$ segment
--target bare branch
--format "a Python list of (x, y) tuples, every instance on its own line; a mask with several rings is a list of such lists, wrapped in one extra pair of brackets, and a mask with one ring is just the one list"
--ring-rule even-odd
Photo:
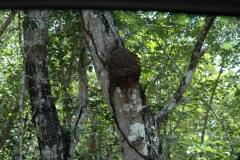
[(161, 122), (163, 122), (168, 115), (174, 110), (176, 105), (180, 100), (188, 87), (189, 86), (194, 73), (198, 62), (201, 57), (204, 53), (204, 50), (202, 53), (201, 50), (202, 46), (205, 39), (209, 30), (213, 23), (216, 17), (214, 16), (207, 16), (202, 30), (201, 31), (194, 49), (190, 62), (188, 69), (180, 84), (180, 85), (175, 93), (168, 103), (164, 106), (164, 109), (159, 112), (156, 117), (158, 123)]

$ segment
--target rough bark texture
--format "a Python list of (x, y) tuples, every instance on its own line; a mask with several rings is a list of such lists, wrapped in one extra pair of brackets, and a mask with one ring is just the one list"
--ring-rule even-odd
[(81, 11), (82, 17), (82, 23), (89, 43), (89, 47), (96, 72), (101, 85), (102, 90), (112, 113), (112, 116), (115, 122), (121, 145), (123, 158), (124, 160), (133, 159), (141, 160), (142, 159), (151, 159), (160, 160), (164, 159), (161, 146), (157, 137), (157, 124), (165, 120), (165, 117), (169, 115), (174, 109), (176, 105), (180, 100), (190, 83), (196, 68), (198, 62), (201, 56), (206, 52), (205, 50), (201, 51), (201, 48), (208, 32), (216, 16), (207, 16), (206, 21), (200, 34), (194, 49), (187, 73), (183, 78), (177, 91), (166, 105), (162, 111), (157, 114), (156, 119), (152, 117), (150, 110), (147, 104), (146, 96), (139, 83), (139, 78), (141, 71), (139, 60), (135, 54), (124, 48), (124, 47), (118, 34), (117, 28), (114, 22), (113, 16), (111, 11), (84, 10)]
[(30, 96), (32, 115), (32, 120), (34, 124), (36, 129), (36, 133), (40, 150), (41, 158), (42, 160), (59, 159), (70, 160), (74, 158), (76, 146), (79, 140), (80, 130), (84, 121), (85, 116), (88, 104), (87, 87), (86, 62), (86, 54), (81, 52), (79, 54), (79, 104), (71, 129), (72, 133), (63, 131), (60, 125), (56, 109), (51, 92), (51, 90), (48, 76), (47, 61), (47, 49), (46, 45), (47, 41), (48, 21), (48, 14), (47, 10), (27, 10), (27, 15), (23, 23), (24, 33), (24, 51), (27, 56), (26, 59), (26, 76), (29, 94)]
[(47, 58), (47, 47), (46, 49), (48, 22), (48, 14), (46, 10), (27, 10), (27, 16), (24, 23), (24, 50), (27, 55), (26, 62), (26, 76), (29, 94), (30, 96), (32, 115), (32, 120), (34, 124), (36, 129), (36, 133), (40, 150), (41, 158), (42, 160), (55, 159), (63, 159), (63, 152), (62, 135), (62, 131), (51, 92), (50, 84), (48, 79)]
[(103, 93), (111, 110), (112, 116), (115, 122), (122, 150), (123, 159), (125, 160), (162, 159), (162, 151), (157, 138), (150, 110), (147, 104), (145, 95), (139, 83), (139, 78), (141, 70), (139, 60), (135, 54), (124, 48), (123, 44), (119, 36), (117, 28), (114, 22), (112, 11), (83, 10), (81, 12), (83, 25), (89, 45), (91, 55), (98, 78), (100, 82)]

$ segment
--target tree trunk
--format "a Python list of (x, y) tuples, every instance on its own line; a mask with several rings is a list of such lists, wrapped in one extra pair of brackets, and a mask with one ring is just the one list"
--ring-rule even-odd
[(48, 12), (45, 10), (27, 10), (27, 16), (23, 22), (24, 32), (24, 51), (27, 56), (26, 61), (26, 75), (28, 90), (30, 96), (32, 115), (32, 120), (36, 129), (36, 133), (40, 150), (41, 158), (42, 160), (55, 159), (63, 159), (63, 147), (62, 138), (63, 132), (61, 128), (56, 109), (51, 92), (51, 90), (48, 76), (47, 61), (47, 47), (46, 49), (48, 26)]
[(121, 41), (117, 28), (114, 21), (112, 12), (110, 11), (86, 10), (81, 11), (83, 25), (89, 45), (90, 52), (99, 81), (104, 95), (110, 108), (116, 126), (120, 144), (122, 149), (122, 155), (124, 160), (133, 160), (154, 159), (159, 160), (163, 159), (162, 150), (156, 135), (156, 128), (154, 125), (155, 122), (151, 115), (146, 99), (145, 94), (140, 85), (139, 80), (141, 69), (139, 62), (139, 60), (135, 54), (126, 49)]
[(141, 72), (141, 67), (139, 63), (139, 60), (135, 54), (124, 48), (124, 46), (119, 36), (117, 28), (114, 22), (112, 11), (82, 10), (82, 22), (89, 44), (89, 48), (97, 75), (103, 92), (111, 111), (113, 118), (115, 122), (124, 160), (133, 159), (141, 160), (142, 159), (164, 160), (161, 144), (158, 139), (157, 125), (165, 120), (165, 119), (175, 108), (177, 103), (179, 102), (190, 83), (200, 58), (206, 52), (207, 48), (201, 50), (204, 41), (210, 28), (214, 22), (215, 16), (207, 16), (205, 23), (198, 37), (197, 42), (194, 48), (187, 72), (183, 77), (178, 89), (162, 110), (154, 117), (151, 114), (150, 109), (148, 106), (145, 94), (139, 83), (139, 79)]
[[(51, 92), (48, 74), (47, 63), (47, 48), (46, 46), (48, 38), (47, 39), (48, 27), (48, 11), (44, 10), (27, 10), (27, 15), (23, 23), (24, 33), (24, 55), (27, 55), (26, 60), (26, 77), (31, 104), (32, 116), (32, 120), (34, 124), (36, 129), (36, 133), (40, 150), (41, 158), (43, 160), (47, 159), (48, 160), (59, 159), (70, 160), (74, 158), (75, 150), (80, 136), (80, 132), (86, 113), (88, 104), (87, 87), (86, 56), (86, 53), (80, 51), (79, 56), (79, 104), (72, 124), (71, 125), (71, 133), (63, 131), (59, 121), (56, 109)], [(78, 46), (82, 49), (83, 46)]]

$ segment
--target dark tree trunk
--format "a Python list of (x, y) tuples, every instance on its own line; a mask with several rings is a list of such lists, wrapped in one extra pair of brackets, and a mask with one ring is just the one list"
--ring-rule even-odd
[[(26, 16), (23, 23), (24, 33), (24, 53), (26, 61), (26, 77), (31, 104), (32, 116), (32, 120), (36, 129), (36, 133), (40, 150), (41, 158), (43, 160), (47, 159), (48, 160), (59, 159), (70, 160), (74, 158), (75, 151), (80, 135), (80, 131), (86, 114), (88, 103), (87, 89), (86, 54), (80, 51), (79, 56), (79, 104), (72, 124), (71, 125), (71, 130), (74, 131), (70, 136), (69, 132), (65, 132), (63, 131), (59, 121), (56, 109), (51, 92), (51, 89), (49, 81), (47, 63), (47, 47), (46, 47), (48, 39), (48, 10), (27, 10)], [(84, 47), (80, 43), (79, 48)]]
[(63, 132), (61, 128), (56, 109), (51, 92), (51, 90), (48, 76), (47, 61), (47, 48), (46, 48), (48, 28), (48, 12), (45, 10), (28, 10), (23, 26), (24, 28), (24, 51), (26, 56), (26, 75), (28, 90), (30, 96), (32, 115), (32, 121), (36, 129), (36, 133), (40, 150), (41, 159), (63, 159), (63, 147), (62, 138)]

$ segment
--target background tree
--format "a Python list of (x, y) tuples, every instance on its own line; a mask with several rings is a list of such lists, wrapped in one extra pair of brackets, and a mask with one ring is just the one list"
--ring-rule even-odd
[[(47, 10), (27, 10), (26, 16), (23, 22), (24, 34), (24, 58), (26, 58), (26, 76), (32, 111), (32, 120), (36, 129), (36, 133), (40, 150), (41, 159), (73, 159), (77, 142), (78, 143), (81, 126), (83, 122), (86, 111), (87, 103), (87, 95), (86, 91), (87, 85), (86, 71), (85, 67), (86, 59), (83, 53), (79, 53), (80, 60), (78, 69), (81, 76), (79, 78), (79, 103), (73, 123), (71, 124), (72, 119), (69, 115), (69, 111), (66, 110), (66, 122), (69, 131), (63, 130), (60, 124), (55, 105), (51, 92), (50, 82), (48, 77), (47, 60), (47, 33), (49, 16)], [(69, 71), (68, 76), (63, 76), (62, 82), (65, 98), (69, 98), (68, 90), (69, 84), (66, 78), (71, 78), (71, 71)], [(62, 75), (65, 71), (64, 68), (61, 68)], [(66, 101), (63, 105), (67, 105)]]
[[(177, 107), (160, 126), (158, 134), (162, 143), (162, 151), (164, 159), (194, 159), (198, 158), (207, 159), (234, 159), (239, 151), (239, 123), (238, 109), (239, 95), (239, 19), (234, 17), (227, 17), (219, 16), (215, 21), (204, 43), (204, 48), (208, 47), (207, 51), (201, 58), (189, 89), (187, 89)], [(51, 87), (51, 91), (62, 131), (62, 133), (69, 133), (70, 137), (77, 134), (82, 134), (75, 153), (76, 159), (122, 159), (121, 151), (117, 135), (116, 129), (113, 124), (114, 121), (104, 99), (106, 95), (102, 94), (98, 83), (90, 56), (86, 56), (88, 76), (88, 86), (89, 106), (83, 126), (72, 128), (79, 104), (80, 81), (82, 76), (79, 68), (81, 64), (77, 57), (87, 50), (84, 45), (78, 11), (69, 10), (50, 10), (48, 14), (48, 33), (46, 44), (48, 52), (48, 76)], [(147, 97), (147, 101), (153, 115), (157, 114), (174, 94), (186, 70), (198, 36), (204, 24), (205, 15), (194, 15), (163, 13), (155, 11), (142, 12), (114, 11), (114, 18), (121, 38), (124, 42), (126, 48), (138, 55), (141, 63), (141, 72), (140, 83), (144, 86)], [(0, 127), (1, 157), (8, 159), (16, 158), (19, 153), (17, 145), (19, 133), (17, 119), (21, 114), (17, 114), (20, 99), (21, 73), (23, 69), (23, 54), (19, 48), (23, 48), (21, 34), (20, 23), (28, 18), (22, 14), (22, 18), (18, 16), (5, 28), (1, 36), (1, 90)], [(40, 154), (33, 127), (28, 94), (25, 94), (23, 104), (23, 155), (25, 159), (39, 158)], [(11, 10), (1, 10), (0, 24), (4, 24)], [(34, 18), (32, 23), (23, 23), (23, 29), (34, 27), (40, 23)], [(106, 50), (108, 54), (115, 41), (99, 49)], [(106, 24), (112, 19), (107, 18)], [(100, 63), (108, 57), (104, 57)], [(109, 23), (114, 26), (113, 22)]]

